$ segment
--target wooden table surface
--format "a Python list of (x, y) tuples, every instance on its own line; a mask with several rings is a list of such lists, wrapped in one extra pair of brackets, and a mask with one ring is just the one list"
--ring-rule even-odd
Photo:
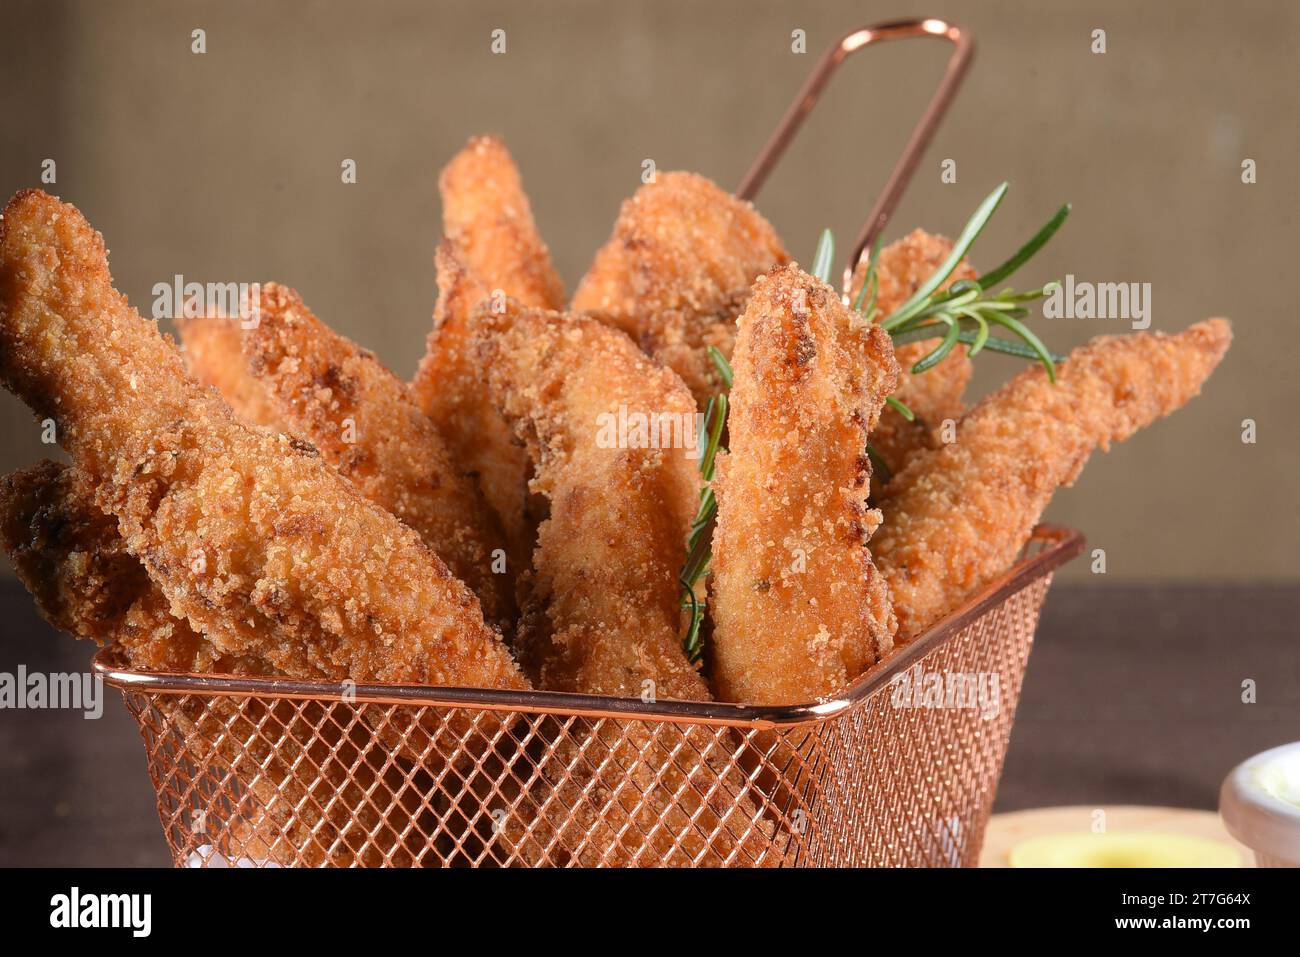
[[(1060, 805), (1157, 805), (1214, 810), (1221, 779), (1235, 763), (1259, 751), (1300, 738), (1300, 586), (1057, 586), (1049, 597), (1029, 667), (996, 811)], [(170, 861), (160, 832), (140, 739), (116, 692), (105, 689), (104, 715), (98, 720), (84, 720), (79, 712), (0, 710), (0, 865), (166, 865)], [(65, 672), (85, 670), (91, 647), (55, 632), (36, 617), (28, 597), (16, 583), (0, 581), (0, 672)], [(1242, 703), (1244, 680), (1255, 682), (1257, 703)]]

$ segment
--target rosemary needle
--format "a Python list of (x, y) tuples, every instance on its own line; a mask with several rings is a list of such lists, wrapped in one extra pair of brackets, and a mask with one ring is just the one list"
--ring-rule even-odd
[(829, 283), (834, 257), (834, 238), (831, 230), (828, 228), (823, 230), (814, 254), (812, 267), (809, 273), (824, 283)]

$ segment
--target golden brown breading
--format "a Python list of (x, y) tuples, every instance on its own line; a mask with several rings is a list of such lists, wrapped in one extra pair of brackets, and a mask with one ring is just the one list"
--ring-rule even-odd
[(562, 308), (565, 298), (563, 284), (553, 266), (549, 252), (536, 227), (519, 172), (503, 141), (493, 136), (475, 136), (445, 167), (438, 182), (442, 201), (444, 236), (457, 245), (468, 268), (491, 290), (498, 289), (525, 305), (554, 309)]
[(508, 543), (508, 575), (512, 584), (528, 568), (535, 539), (535, 526), (526, 509), (528, 479), (531, 469), (527, 453), (487, 394), (486, 373), (478, 366), (473, 344), (475, 310), (481, 301), (492, 299), (489, 290), (465, 267), (453, 242), (446, 239), (440, 246), (436, 258), (440, 294), (426, 352), (411, 388), (418, 405), (435, 425), (462, 471), (476, 480), (483, 497), (499, 519)]
[(498, 567), (504, 569), (505, 539), (496, 517), (483, 501), (474, 482), (458, 470), (431, 421), (415, 405), (408, 388), (370, 353), (325, 325), (305, 306), (296, 291), (274, 283), (259, 287), (260, 321), (241, 335), (247, 367), (290, 432), (311, 442), (328, 462), (370, 499), (406, 523), (478, 597), (486, 620), (506, 630), (513, 629), (513, 588), (504, 574), (493, 573), (494, 553), (500, 550)]
[(18, 576), (34, 597), (38, 610), (52, 625), (79, 638), (117, 646), (137, 669), (184, 673), (271, 674), (275, 672), (256, 659), (225, 656), (184, 621), (171, 615), (166, 600), (150, 580), (141, 562), (128, 552), (117, 531), (117, 521), (95, 507), (93, 486), (81, 471), (55, 462), (45, 461), (0, 479), (0, 538)]
[[(896, 351), (901, 376), (894, 396), (915, 413), (916, 421), (911, 423), (895, 409), (886, 406), (869, 440), (892, 474), (901, 470), (915, 453), (938, 444), (935, 437), (945, 419), (958, 420), (965, 409), (961, 398), (971, 376), (972, 364), (963, 345), (958, 345), (944, 361), (922, 373), (913, 375), (909, 369), (939, 344), (938, 339), (901, 344)], [(881, 319), (898, 309), (952, 252), (952, 240), (918, 229), (881, 249), (877, 262), (878, 290), (876, 303)], [(977, 272), (963, 259), (940, 288), (944, 289), (960, 279), (977, 279)], [(855, 302), (866, 272), (865, 260), (855, 271), (850, 289), (850, 302)], [(873, 498), (879, 498), (880, 483), (876, 481)]]
[[(698, 463), (682, 445), (695, 442), (695, 408), (676, 376), (646, 359), (627, 338), (591, 320), (513, 308), (504, 316), (487, 315), (480, 321), (500, 331), (482, 333), (482, 355), (493, 396), (523, 437), (538, 471), (532, 486), (550, 501), (550, 517), (540, 526), (531, 593), (519, 637), (521, 663), (539, 686), (553, 690), (640, 697), (644, 680), (656, 682), (658, 697), (700, 701), (708, 695), (703, 679), (687, 662), (680, 644), (681, 609), (677, 578), (700, 487)], [(655, 417), (662, 426), (661, 445), (688, 433), (674, 448), (607, 448), (621, 409), (629, 416)]]
[(113, 289), (102, 240), (75, 208), (37, 191), (24, 191), (9, 201), (0, 230), (0, 378), (38, 413), (55, 418), (62, 443), (96, 487), (96, 504), (115, 515), (128, 550), (139, 558), (172, 607), (226, 654), (255, 655), (286, 673), (299, 676), (457, 686), (524, 688), (526, 683), (496, 634), (484, 623), (476, 600), (409, 528), (363, 497), (307, 444), (241, 423), (216, 395), (188, 378), (179, 353)]
[(1190, 401), (1225, 354), (1232, 339), (1228, 321), (1212, 318), (1176, 335), (1148, 334), (1098, 338), (1071, 353), (1053, 386), (1042, 367), (1027, 369), (977, 405), (960, 422), (955, 442), (917, 456), (889, 485), (881, 506), (886, 520), (872, 545), (877, 561), (890, 584), (899, 621), (899, 640), (913, 637), (973, 595), (1012, 564), (1056, 488), (1073, 483), (1094, 447), (1106, 448)]
[[(549, 690), (629, 697), (707, 700), (708, 687), (682, 651), (679, 572), (700, 489), (698, 459), (692, 456), (697, 428), (694, 401), (677, 376), (644, 356), (626, 336), (591, 319), (522, 308), (510, 302), (505, 314), (480, 313), (478, 341), (494, 398), (524, 438), (537, 470), (534, 487), (550, 501), (550, 517), (540, 525), (531, 592), (520, 627), (521, 660), (538, 685)], [(578, 863), (650, 864), (666, 857), (670, 863), (717, 863), (734, 853), (743, 863), (762, 852), (741, 842), (739, 832), (746, 814), (743, 776), (715, 752), (705, 759), (691, 750), (673, 759), (664, 740), (651, 740), (651, 728), (632, 728), (628, 740), (614, 746), (614, 768), (588, 784), (594, 796), (560, 794), (564, 804), (580, 806), (560, 840), (572, 852), (592, 825), (598, 829), (577, 852)], [(706, 804), (689, 790), (692, 761), (715, 765), (725, 784)], [(615, 815), (596, 825), (590, 808), (608, 801), (628, 815), (624, 834)], [(578, 758), (562, 747), (543, 770), (543, 775)], [(635, 749), (649, 749), (631, 780), (625, 780)], [(708, 735), (690, 739), (699, 752), (711, 750)], [(658, 781), (650, 767), (666, 769)], [(625, 435), (617, 423), (629, 422)]]
[(445, 166), (439, 180), (445, 238), (436, 256), (439, 297), (426, 352), (412, 384), (417, 403), (442, 434), (454, 459), (476, 477), (485, 499), (497, 514), (509, 543), (509, 581), (526, 571), (535, 539), (535, 521), (527, 508), (528, 459), (495, 408), (487, 400), (484, 376), (467, 350), (473, 310), (484, 298), (509, 296), (530, 307), (561, 308), (566, 292), (536, 227), (518, 169), (501, 139), (477, 136)]
[(734, 341), (734, 318), (742, 311), (755, 277), (790, 258), (772, 227), (749, 203), (737, 199), (700, 175), (683, 172), (660, 173), (654, 182), (642, 187), (622, 205), (612, 238), (604, 245), (575, 293), (571, 309), (586, 312), (628, 333), (642, 349), (680, 374), (702, 408), (722, 387), (706, 347), (713, 344), (729, 359)]
[(183, 347), (182, 354), (190, 375), (201, 384), (215, 388), (236, 414), (247, 422), (283, 430), (277, 411), (263, 387), (249, 373), (241, 351), (241, 327), (238, 319), (214, 315), (180, 316), (175, 320)]
[(792, 265), (776, 268), (756, 283), (748, 307), (739, 319), (728, 425), (730, 452), (720, 455), (714, 489), (719, 504), (713, 541), (711, 675), (718, 699), (749, 704), (804, 703), (844, 688), (891, 647), (895, 625), (885, 581), (873, 564), (867, 543), (880, 521), (879, 512), (866, 506), (871, 467), (864, 445), (899, 374), (888, 333), (849, 310), (834, 290)]

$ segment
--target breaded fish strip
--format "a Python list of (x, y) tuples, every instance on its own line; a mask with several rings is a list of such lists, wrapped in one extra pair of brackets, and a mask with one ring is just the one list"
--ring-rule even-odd
[(720, 455), (714, 489), (719, 503), (713, 542), (711, 676), (720, 700), (752, 704), (805, 703), (843, 688), (891, 647), (895, 625), (885, 581), (874, 565), (866, 544), (880, 522), (879, 512), (866, 506), (871, 466), (864, 445), (899, 374), (888, 333), (849, 310), (833, 289), (791, 265), (776, 268), (756, 283), (748, 307), (739, 319), (729, 420), (730, 452)]
[(215, 388), (236, 414), (245, 421), (280, 430), (284, 429), (274, 405), (263, 386), (250, 374), (241, 350), (241, 329), (239, 320), (221, 315), (180, 316), (175, 320), (183, 348), (182, 354), (191, 376), (201, 384)]
[[(679, 572), (700, 489), (698, 461), (686, 448), (695, 444), (695, 403), (676, 375), (644, 356), (626, 336), (591, 319), (520, 308), (511, 302), (503, 316), (483, 310), (478, 340), (493, 396), (523, 437), (538, 471), (533, 486), (550, 500), (550, 516), (540, 525), (531, 592), (520, 627), (521, 661), (537, 685), (549, 690), (656, 699), (708, 700), (708, 687), (682, 651)], [(590, 784), (585, 798), (561, 794), (563, 804), (580, 807), (561, 840), (571, 851), (593, 825), (590, 808), (608, 801), (628, 816), (625, 834), (609, 818), (577, 853), (581, 864), (719, 863), (729, 855), (750, 863), (762, 853), (760, 847), (740, 845), (744, 777), (722, 758), (710, 736), (700, 735), (675, 759), (646, 726), (616, 746), (611, 769)], [(705, 804), (691, 782), (690, 762), (699, 762), (700, 777), (721, 774), (725, 785)], [(620, 440), (610, 424), (624, 412), (629, 422), (641, 414), (648, 428)], [(554, 769), (582, 759), (562, 748), (549, 762)], [(625, 769), (636, 760), (639, 768), (628, 787)], [(667, 769), (658, 781), (648, 767)]]
[[(910, 368), (939, 344), (938, 339), (901, 344), (896, 351), (901, 376), (894, 396), (914, 413), (917, 421), (911, 423), (893, 407), (885, 407), (870, 438), (872, 446), (893, 474), (901, 470), (915, 453), (938, 444), (935, 437), (945, 419), (958, 420), (964, 411), (962, 396), (973, 370), (965, 345), (958, 345), (944, 361), (922, 373), (912, 374)], [(918, 229), (880, 250), (877, 261), (878, 292), (876, 304), (882, 319), (898, 309), (938, 268), (952, 251), (952, 240)], [(963, 259), (940, 288), (944, 289), (960, 279), (977, 279), (977, 272)], [(865, 261), (856, 269), (850, 289), (850, 301), (855, 303), (866, 271)]]
[(481, 494), (496, 515), (508, 542), (508, 578), (512, 584), (529, 566), (536, 529), (526, 507), (528, 479), (531, 469), (527, 453), (487, 395), (486, 375), (478, 365), (473, 346), (474, 316), (478, 304), (491, 298), (491, 292), (465, 266), (453, 241), (444, 240), (436, 255), (438, 285), (440, 293), (427, 349), (411, 389), (418, 405), (435, 426), (464, 474), (477, 481)]
[(550, 252), (538, 233), (519, 171), (503, 141), (495, 136), (475, 136), (446, 166), (439, 177), (439, 189), (443, 207), (444, 236), (457, 245), (467, 266), (490, 290), (498, 289), (525, 305), (553, 309), (561, 308), (566, 297), (563, 284), (551, 261)]
[(654, 182), (642, 187), (622, 205), (611, 239), (602, 248), (576, 291), (570, 308), (590, 314), (628, 333), (643, 350), (676, 371), (688, 385), (701, 408), (723, 387), (706, 348), (713, 344), (729, 359), (735, 336), (735, 319), (743, 309), (755, 277), (790, 259), (773, 228), (749, 203), (737, 199), (700, 175), (683, 172), (660, 173)]
[(415, 405), (408, 388), (370, 353), (325, 325), (305, 306), (296, 291), (274, 283), (259, 287), (260, 321), (241, 335), (246, 365), (289, 432), (313, 443), (323, 457), (367, 497), (406, 523), (479, 598), (485, 619), (503, 629), (513, 628), (513, 588), (505, 575), (493, 573), (494, 551), (504, 560), (505, 539), (497, 519), (483, 501), (474, 482), (455, 468), (450, 454), (430, 420)]
[(61, 443), (96, 486), (96, 502), (119, 519), (119, 533), (171, 604), (226, 655), (253, 655), (294, 676), (456, 686), (523, 688), (526, 683), (495, 632), (485, 624), (475, 597), (409, 529), (385, 510), (367, 501), (306, 443), (243, 424), (216, 395), (188, 378), (179, 353), (113, 289), (102, 240), (75, 208), (38, 191), (24, 191), (9, 201), (0, 229), (0, 379), (39, 414), (55, 418)]
[[(254, 860), (340, 866), (356, 863), (379, 863), (385, 852), (400, 861), (405, 850), (385, 843), (387, 835), (400, 833), (411, 811), (401, 804), (387, 814), (388, 828), (377, 831), (378, 813), (362, 792), (376, 782), (371, 765), (359, 762), (354, 772), (348, 746), (324, 740), (336, 727), (315, 703), (303, 705), (250, 698), (161, 696), (155, 701), (186, 733), (186, 749), (193, 760), (202, 755), (243, 787), (239, 810), (225, 817), (226, 835), (209, 835), (226, 853)], [(228, 657), (172, 613), (138, 560), (126, 551), (114, 520), (96, 507), (92, 484), (80, 470), (47, 461), (0, 479), (0, 539), (19, 577), (34, 596), (39, 612), (53, 625), (77, 637), (116, 647), (132, 668), (151, 671), (269, 676), (279, 673), (255, 657)], [(385, 783), (396, 793), (401, 776), (395, 765), (384, 771)], [(278, 726), (294, 728), (275, 749), (267, 741)], [(357, 854), (369, 832), (376, 832), (367, 854)], [(302, 781), (316, 777), (310, 789)], [(355, 818), (347, 809), (361, 807)]]
[(1053, 386), (1042, 367), (1027, 369), (975, 406), (959, 423), (956, 442), (921, 454), (889, 484), (882, 508), (886, 520), (872, 547), (890, 585), (899, 621), (899, 639), (913, 638), (1012, 565), (1056, 488), (1074, 482), (1093, 449), (1125, 440), (1137, 430), (1178, 409), (1196, 395), (1231, 345), (1229, 321), (1211, 318), (1173, 336), (1156, 333), (1097, 338), (1072, 352)]

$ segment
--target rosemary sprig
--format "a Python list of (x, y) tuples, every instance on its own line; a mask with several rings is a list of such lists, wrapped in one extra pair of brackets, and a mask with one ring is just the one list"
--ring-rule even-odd
[[(985, 198), (960, 233), (948, 257), (897, 310), (879, 321), (895, 344), (939, 338), (941, 344), (910, 367), (913, 374), (923, 373), (948, 357), (958, 343), (968, 346), (969, 357), (986, 350), (1042, 362), (1054, 383), (1056, 366), (1064, 358), (1050, 351), (1021, 320), (1029, 315), (1025, 304), (1049, 295), (1053, 283), (1019, 294), (1007, 288), (992, 296), (987, 291), (1011, 276), (1049, 241), (1071, 212), (1066, 203), (1010, 259), (974, 280), (960, 280), (941, 292), (940, 288), (973, 246), (1010, 187), (1004, 182)], [(706, 605), (695, 590), (710, 568), (712, 530), (716, 522), (717, 504), (711, 485), (727, 419), (728, 397), (734, 378), (730, 364), (716, 347), (707, 348), (725, 389), (707, 403), (704, 419), (707, 441), (699, 464), (704, 485), (688, 538), (685, 563), (679, 578), (682, 608), (690, 613), (683, 648), (692, 664), (699, 661), (703, 652), (702, 627)], [(870, 322), (877, 321), (879, 241), (871, 251), (861, 288), (852, 306)], [(810, 274), (829, 284), (834, 254), (834, 236), (828, 228), (819, 237)], [(891, 477), (886, 463), (869, 444), (865, 447), (875, 473), (886, 483)], [(915, 414), (892, 395), (885, 401), (909, 421), (915, 421)], [(993, 326), (1008, 331), (1010, 336), (992, 336)]]
[(1009, 183), (1003, 182), (989, 196), (984, 199), (958, 236), (949, 255), (936, 271), (930, 275), (904, 303), (881, 324), (889, 331), (921, 312), (931, 301), (933, 295), (966, 255), (998, 207), (1009, 188)]
[[(997, 337), (988, 337), (984, 342), (982, 348), (1019, 358), (1038, 361), (1040, 357), (1037, 352), (1028, 346), (1014, 340)], [(892, 337), (895, 345), (911, 341), (931, 339), (943, 334), (945, 330), (944, 323), (920, 325)], [(973, 355), (980, 333), (963, 330), (957, 336), (958, 341), (971, 347)], [(1052, 361), (1058, 364), (1065, 361), (1065, 356), (1051, 352)]]
[[(971, 358), (986, 349), (1041, 361), (1051, 381), (1055, 381), (1055, 365), (1062, 359), (1048, 350), (1035, 334), (1020, 321), (1029, 314), (1024, 304), (1049, 295), (1050, 284), (1021, 294), (1009, 289), (988, 296), (988, 290), (1013, 274), (1048, 242), (1068, 217), (1071, 207), (1066, 203), (1008, 260), (975, 280), (960, 280), (941, 292), (939, 288), (976, 242), (1010, 186), (1004, 182), (985, 198), (961, 232), (945, 262), (901, 305), (880, 323), (896, 342), (941, 337), (939, 345), (910, 368), (914, 375), (925, 371), (947, 358), (959, 342), (968, 345)], [(1012, 337), (991, 337), (992, 326), (1007, 330)], [(874, 256), (867, 273), (873, 272)], [(924, 334), (910, 335), (922, 329)]]
[(697, 593), (698, 582), (707, 574), (711, 561), (711, 540), (717, 512), (717, 503), (711, 484), (715, 473), (717, 452), (722, 448), (722, 437), (728, 410), (728, 394), (734, 378), (730, 364), (716, 347), (710, 346), (708, 352), (727, 390), (711, 398), (706, 407), (703, 424), (707, 440), (701, 455), (700, 470), (704, 484), (700, 494), (700, 502), (689, 530), (685, 562), (679, 577), (682, 592), (681, 607), (689, 612), (689, 622), (682, 646), (691, 664), (699, 662), (703, 652), (703, 641), (700, 633), (706, 605)]

